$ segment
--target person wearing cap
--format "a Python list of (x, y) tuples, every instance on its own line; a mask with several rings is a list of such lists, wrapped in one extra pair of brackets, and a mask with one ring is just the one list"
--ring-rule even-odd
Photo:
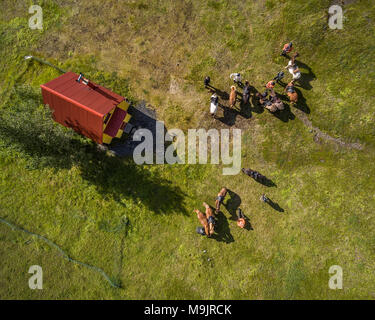
[(293, 50), (293, 46), (292, 42), (285, 44), (283, 48), (282, 53), (279, 55), (282, 56), (286, 57), (288, 53), (289, 53)]
[(268, 89), (273, 89), (275, 87), (276, 83), (274, 80), (272, 80), (268, 82), (265, 87)]
[(238, 218), (237, 220), (237, 224), (240, 228), (244, 228), (246, 224), (246, 222), (244, 214), (243, 214), (241, 209), (239, 207), (237, 213)]

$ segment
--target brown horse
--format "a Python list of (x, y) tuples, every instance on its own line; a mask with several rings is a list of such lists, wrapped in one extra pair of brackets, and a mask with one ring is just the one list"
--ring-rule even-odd
[(194, 212), (197, 213), (197, 217), (204, 228), (205, 232), (207, 236), (210, 236), (209, 227), (207, 219), (205, 214), (204, 214), (200, 211), (197, 209), (195, 209)]
[(224, 200), (227, 194), (227, 188), (223, 187), (218, 194), (218, 195), (215, 202), (215, 208), (216, 213), (218, 213), (220, 209), (220, 206)]
[(294, 87), (294, 81), (291, 81), (285, 88), (285, 90), (284, 90), (287, 94), (292, 105), (293, 104), (297, 104), (298, 100), (298, 95)]
[(230, 98), (229, 99), (230, 107), (233, 108), (235, 106), (236, 102), (237, 93), (236, 88), (235, 86), (231, 86)]
[(206, 209), (205, 214), (206, 212), (206, 217), (208, 221), (209, 227), (209, 231), (210, 235), (213, 235), (214, 233), (214, 227), (215, 223), (214, 214), (212, 209), (207, 203), (203, 202), (203, 205)]

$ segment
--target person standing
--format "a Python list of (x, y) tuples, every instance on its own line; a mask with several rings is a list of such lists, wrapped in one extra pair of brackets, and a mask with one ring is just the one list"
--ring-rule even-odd
[(299, 80), (301, 77), (301, 73), (297, 65), (294, 61), (294, 59), (291, 59), (288, 64), (285, 68), (286, 70), (287, 68), (290, 74), (291, 72), (294, 81)]
[(273, 89), (275, 87), (276, 83), (274, 80), (272, 80), (268, 82), (265, 87), (268, 89)]
[(243, 94), (242, 101), (244, 105), (247, 105), (249, 103), (250, 95), (250, 86), (248, 81), (246, 79), (245, 84), (243, 91)]
[(244, 228), (246, 224), (246, 222), (244, 214), (243, 214), (241, 209), (239, 208), (238, 207), (237, 215), (238, 217), (237, 224), (240, 228)]
[(260, 198), (260, 200), (266, 203), (270, 200), (265, 196), (267, 195), (263, 194), (262, 195)]
[(210, 82), (210, 77), (208, 76), (206, 76), (204, 80), (204, 85), (207, 89), (207, 87), (211, 87)]
[(241, 79), (241, 74), (239, 73), (234, 73), (230, 74), (230, 79), (232, 79), (235, 83), (240, 85), (242, 84)]
[(282, 71), (280, 71), (273, 80), (275, 80), (277, 83), (282, 84), (284, 83), (281, 81), (284, 77), (284, 72)]
[(211, 116), (215, 118), (218, 108), (218, 103), (219, 99), (216, 93), (213, 93), (210, 99), (210, 112)]
[(228, 191), (227, 188), (223, 187), (218, 194), (215, 203), (215, 209), (216, 213), (218, 213), (220, 209), (220, 207), (224, 200), (226, 196)]
[(279, 55), (282, 56), (287, 57), (287, 54), (291, 52), (293, 49), (293, 43), (291, 42), (286, 44), (285, 44), (283, 48), (282, 53)]

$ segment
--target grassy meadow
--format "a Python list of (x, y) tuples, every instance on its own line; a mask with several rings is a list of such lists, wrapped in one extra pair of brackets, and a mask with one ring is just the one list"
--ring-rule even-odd
[[(2, 0), (0, 7), (0, 217), (20, 227), (50, 239), (75, 259), (102, 269), (122, 288), (114, 288), (98, 273), (68, 261), (45, 242), (0, 223), (0, 299), (375, 299), (375, 293), (375, 105), (375, 8), (371, 0), (343, 1), (319, 0), (266, 0), (248, 1), (220, 0), (86, 1), (60, 0), (20, 1)], [(47, 60), (66, 70), (84, 73), (86, 77), (138, 102), (146, 101), (168, 128), (219, 128), (242, 128), (242, 166), (258, 170), (277, 185), (269, 188), (243, 175), (222, 176), (222, 165), (135, 165), (132, 158), (117, 158), (98, 151), (92, 142), (53, 122), (44, 107), (39, 86), (58, 76), (58, 71), (37, 62), (27, 62), (22, 58), (29, 53)], [(240, 72), (258, 91), (288, 63), (280, 54), (282, 45), (292, 40), (300, 56), (297, 60), (303, 74), (299, 89), (300, 103), (278, 117), (258, 107), (252, 98), (250, 110), (243, 110), (229, 119), (213, 120), (209, 115), (209, 93), (203, 87), (203, 76), (210, 75), (212, 84), (224, 92), (229, 92), (231, 84), (229, 73)], [(194, 230), (200, 224), (192, 209), (203, 210), (202, 201), (213, 205), (216, 194), (223, 185), (231, 190), (219, 217), (218, 237), (211, 239), (197, 235)], [(331, 30), (328, 26), (328, 8), (335, 3), (342, 3), (345, 17), (343, 30)], [(42, 265), (44, 276), (44, 290), (30, 290), (28, 285), (30, 265)], [(30, 4), (39, 4), (43, 9), (43, 30), (31, 30), (28, 26)], [(343, 267), (343, 290), (332, 290), (328, 288), (329, 269), (333, 264)], [(252, 230), (238, 229), (233, 214), (239, 205), (249, 219)], [(340, 144), (322, 138), (306, 125), (304, 119), (326, 134), (345, 143)], [(264, 193), (283, 210), (278, 211), (258, 199)], [(357, 143), (361, 148), (352, 148), (350, 143)], [(281, 93), (283, 87), (276, 85), (276, 91)]]

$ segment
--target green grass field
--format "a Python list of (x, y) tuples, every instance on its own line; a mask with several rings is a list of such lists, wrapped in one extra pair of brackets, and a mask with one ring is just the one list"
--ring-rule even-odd
[[(284, 0), (235, 1), (231, 0), (185, 1), (160, 0), (150, 1), (83, 1), (63, 0), (19, 1), (3, 0), (0, 5), (0, 217), (20, 227), (43, 236), (56, 243), (72, 258), (103, 269), (121, 289), (113, 288), (99, 273), (65, 260), (57, 250), (39, 239), (0, 224), (0, 299), (375, 299), (375, 119), (375, 8), (372, 1)], [(155, 109), (168, 128), (242, 128), (242, 166), (258, 170), (274, 182), (277, 187), (266, 187), (243, 175), (222, 176), (222, 165), (135, 165), (132, 159), (122, 159), (99, 153), (92, 142), (53, 122), (43, 106), (39, 85), (59, 76), (57, 71), (39, 63), (25, 61), (23, 57), (30, 54), (43, 58), (66, 70), (84, 73), (88, 78), (138, 102), (143, 101)], [(253, 106), (245, 118), (239, 114), (231, 125), (209, 118), (209, 95), (202, 85), (204, 76), (210, 75), (214, 86), (229, 93), (231, 83), (229, 73), (241, 72), (258, 91), (287, 64), (287, 60), (279, 56), (282, 45), (291, 39), (301, 56), (298, 60), (304, 77), (300, 91), (302, 98), (298, 108), (292, 107), (287, 118), (278, 118)], [(192, 209), (202, 209), (203, 200), (212, 205), (221, 186), (226, 186), (234, 192), (227, 199), (219, 219), (218, 240), (196, 235), (195, 230), (199, 223)], [(343, 3), (345, 20), (343, 30), (331, 30), (328, 26), (328, 8), (335, 3)], [(44, 290), (30, 290), (28, 269), (31, 265), (41, 265), (44, 273)], [(33, 3), (43, 7), (44, 26), (42, 31), (30, 29), (28, 8)], [(329, 267), (337, 264), (343, 268), (343, 290), (332, 290), (328, 288)], [(239, 205), (249, 218), (253, 230), (239, 229), (233, 219), (233, 211)], [(258, 199), (263, 192), (285, 211), (279, 212)], [(317, 129), (335, 139), (345, 142), (340, 144), (315, 134)], [(351, 147), (351, 142), (360, 145), (361, 150)], [(311, 120), (312, 130), (305, 122)]]

